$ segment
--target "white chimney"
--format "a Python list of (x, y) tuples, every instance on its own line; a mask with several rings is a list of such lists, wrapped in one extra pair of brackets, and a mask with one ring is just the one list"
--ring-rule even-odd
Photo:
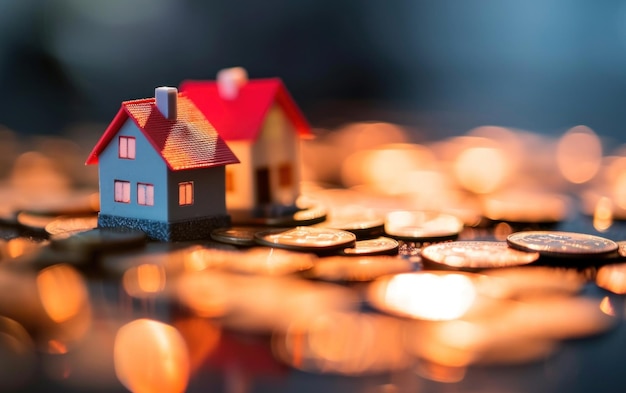
[(232, 67), (234, 68), (221, 69), (217, 74), (218, 91), (221, 98), (227, 100), (231, 100), (236, 99), (239, 93), (239, 89), (247, 83), (248, 79), (247, 71), (242, 67)]
[(177, 100), (178, 92), (177, 88), (173, 87), (156, 87), (155, 92), (156, 106), (165, 118), (169, 120), (175, 120), (177, 116)]

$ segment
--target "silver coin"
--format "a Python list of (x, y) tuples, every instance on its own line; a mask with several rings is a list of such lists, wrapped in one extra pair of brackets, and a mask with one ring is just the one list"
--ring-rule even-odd
[(460, 269), (479, 269), (516, 266), (525, 265), (536, 261), (539, 257), (539, 253), (516, 250), (508, 246), (507, 242), (481, 241), (456, 241), (452, 242), (433, 244), (423, 249), (421, 254), (424, 261)]
[(398, 241), (385, 237), (379, 237), (375, 239), (360, 240), (355, 243), (354, 247), (345, 248), (340, 253), (347, 256), (362, 256), (385, 255), (395, 255), (398, 253), (399, 245)]
[(391, 237), (402, 240), (415, 241), (455, 239), (463, 229), (463, 222), (458, 218), (452, 215), (442, 213), (425, 211), (395, 211), (387, 214), (384, 226), (386, 234)]
[(577, 257), (581, 258), (595, 256), (610, 254), (616, 252), (619, 248), (617, 243), (611, 240), (597, 236), (579, 233), (569, 232), (547, 231), (524, 231), (511, 234), (507, 238), (507, 243), (512, 247), (524, 251), (538, 251), (542, 256), (555, 257)]
[(356, 241), (356, 236), (350, 232), (327, 228), (299, 227), (285, 230), (273, 230), (257, 232), (255, 235), (256, 242), (266, 246), (293, 250), (313, 252), (341, 249), (354, 245)]
[(220, 228), (216, 229), (211, 232), (211, 238), (216, 241), (228, 244), (247, 247), (257, 245), (254, 237), (255, 233), (263, 229), (259, 227), (246, 227), (242, 226), (240, 227)]

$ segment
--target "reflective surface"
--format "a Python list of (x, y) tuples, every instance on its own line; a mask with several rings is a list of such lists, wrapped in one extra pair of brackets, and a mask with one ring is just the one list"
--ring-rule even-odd
[[(495, 252), (463, 246), (487, 240), (504, 246), (506, 238), (522, 230), (569, 232), (588, 240), (590, 234), (621, 243), (626, 237), (626, 225), (615, 213), (624, 199), (621, 184), (626, 165), (619, 150), (597, 161), (595, 149), (583, 153), (594, 170), (589, 181), (563, 173), (563, 163), (548, 165), (558, 149), (569, 152), (579, 146), (568, 139), (560, 149), (558, 140), (492, 126), (476, 129), (464, 136), (421, 144), (400, 142), (402, 127), (375, 123), (338, 130), (328, 160), (305, 160), (301, 205), (320, 206), (329, 213), (329, 226), (340, 226), (354, 233), (327, 228), (323, 223), (287, 230), (291, 250), (249, 243), (265, 227), (254, 227), (192, 242), (158, 243), (135, 231), (93, 229), (97, 205), (91, 205), (96, 179), (85, 174), (82, 162), (64, 168), (51, 164), (60, 160), (41, 152), (15, 152), (14, 163), (0, 189), (4, 210), (0, 216), (0, 353), (2, 387), (9, 391), (117, 392), (136, 391), (298, 392), (303, 391), (353, 392), (455, 391), (576, 392), (621, 390), (626, 381), (622, 372), (625, 310), (622, 253), (583, 259), (570, 268), (568, 257), (524, 259), (525, 266), (505, 267), (518, 264), (514, 255), (497, 254), (497, 263), (489, 262)], [(398, 240), (397, 256), (346, 255), (345, 249), (363, 238), (368, 249), (380, 247), (380, 216), (389, 224), (421, 230)], [(453, 247), (455, 259), (470, 258), (481, 270), (473, 273), (444, 270), (422, 260), (422, 250), (435, 242), (433, 249)], [(583, 196), (588, 190), (599, 196), (590, 210), (584, 210)], [(304, 156), (326, 143), (322, 138), (304, 147)], [(483, 153), (502, 166), (494, 169), (480, 161)], [(345, 183), (329, 186), (329, 176), (339, 174)], [(594, 137), (583, 129), (584, 138)]]

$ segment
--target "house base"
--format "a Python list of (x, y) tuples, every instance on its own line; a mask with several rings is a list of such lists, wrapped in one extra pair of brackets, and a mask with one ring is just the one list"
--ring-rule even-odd
[(165, 222), (143, 219), (123, 217), (103, 214), (99, 214), (98, 219), (98, 227), (123, 227), (141, 230), (146, 233), (148, 237), (154, 240), (169, 241), (208, 240), (213, 229), (230, 226), (231, 221), (229, 215), (218, 215), (207, 217), (198, 218), (177, 222)]

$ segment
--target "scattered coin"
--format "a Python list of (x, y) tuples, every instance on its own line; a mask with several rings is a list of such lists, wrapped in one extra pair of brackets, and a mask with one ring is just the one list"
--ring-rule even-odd
[(485, 270), (480, 273), (490, 279), (481, 281), (481, 290), (493, 298), (513, 299), (544, 298), (560, 296), (572, 296), (580, 292), (588, 281), (584, 274), (575, 269), (544, 266), (523, 266), (521, 267), (510, 267)]
[(381, 236), (384, 232), (384, 220), (368, 211), (365, 209), (361, 209), (364, 210), (359, 213), (350, 212), (349, 214), (340, 214), (330, 215), (331, 219), (318, 225), (321, 227), (344, 230), (354, 233), (357, 239), (371, 239)]
[(453, 242), (441, 243), (431, 245), (423, 249), (421, 254), (424, 262), (429, 262), (436, 265), (460, 269), (475, 270), (488, 268), (505, 267), (524, 265), (534, 262), (539, 258), (539, 253), (516, 250), (508, 246), (507, 242), (479, 241), (457, 241)]
[(319, 258), (311, 270), (307, 272), (306, 276), (311, 278), (329, 281), (339, 282), (343, 281), (352, 282), (358, 282), (371, 281), (379, 277), (391, 274), (405, 273), (414, 270), (414, 264), (410, 261), (406, 259), (387, 256), (357, 257), (335, 256)]
[(326, 220), (327, 213), (325, 207), (321, 206), (313, 206), (295, 212), (282, 215), (272, 215), (268, 216), (260, 215), (256, 215), (252, 212), (236, 211), (229, 212), (231, 216), (231, 220), (234, 225), (241, 226), (259, 226), (282, 227), (291, 227), (317, 224)]
[(354, 245), (356, 241), (356, 236), (350, 232), (327, 228), (298, 227), (291, 229), (273, 230), (257, 232), (254, 237), (258, 243), (266, 246), (306, 252), (321, 252), (342, 249)]
[(93, 229), (97, 227), (97, 215), (90, 215), (81, 217), (61, 216), (48, 223), (45, 227), (46, 232), (49, 234), (52, 240), (58, 240), (66, 238), (78, 233)]
[(279, 276), (280, 275), (286, 275), (311, 269), (319, 258), (313, 254), (301, 253), (297, 253), (285, 250), (262, 247), (255, 247), (247, 250), (241, 251), (222, 252), (222, 257), (226, 259), (220, 266), (221, 269), (238, 273)]
[(214, 229), (211, 233), (211, 238), (216, 241), (228, 244), (247, 247), (256, 245), (257, 244), (254, 237), (255, 233), (263, 230), (258, 227), (252, 227), (239, 226), (235, 227)]
[(33, 214), (25, 212), (19, 212), (17, 215), (17, 221), (20, 226), (26, 229), (37, 232), (45, 233), (45, 228), (48, 224), (57, 219), (57, 216), (42, 215), (38, 214)]
[(379, 237), (375, 239), (358, 240), (353, 247), (346, 248), (339, 253), (348, 256), (364, 256), (387, 255), (398, 255), (399, 244), (397, 240), (385, 237)]
[(443, 213), (423, 211), (394, 211), (387, 214), (384, 226), (386, 234), (391, 237), (402, 240), (411, 241), (434, 241), (453, 240), (457, 238), (459, 234), (463, 229), (463, 222), (455, 216)]
[(543, 256), (552, 257), (575, 258), (583, 258), (610, 254), (616, 252), (619, 247), (614, 241), (597, 236), (572, 232), (544, 231), (525, 231), (511, 234), (507, 238), (507, 243), (512, 247), (524, 251), (537, 251)]
[(488, 219), (515, 223), (554, 223), (562, 221), (566, 218), (569, 212), (569, 201), (566, 196), (538, 191), (526, 191), (512, 190), (489, 196), (483, 199), (483, 213)]

